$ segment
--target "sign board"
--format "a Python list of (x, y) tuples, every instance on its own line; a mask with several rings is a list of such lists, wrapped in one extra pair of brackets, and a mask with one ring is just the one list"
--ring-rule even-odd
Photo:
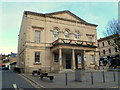
[(61, 63), (62, 61), (62, 56), (59, 56), (59, 59)]
[(84, 56), (84, 62), (86, 60), (86, 56)]

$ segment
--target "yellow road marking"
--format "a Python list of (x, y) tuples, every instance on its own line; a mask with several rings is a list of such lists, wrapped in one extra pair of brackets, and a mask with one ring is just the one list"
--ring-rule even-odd
[(43, 89), (28, 79), (23, 76), (18, 74), (20, 76), (24, 79), (34, 87), (36, 88), (40, 88)]

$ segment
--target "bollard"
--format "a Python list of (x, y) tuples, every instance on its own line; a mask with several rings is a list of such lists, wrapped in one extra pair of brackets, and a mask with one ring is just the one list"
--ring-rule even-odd
[(93, 73), (91, 71), (91, 80), (93, 86)]
[(115, 77), (115, 71), (113, 71), (114, 82), (115, 80), (116, 82)]
[(65, 74), (66, 78), (66, 87), (67, 85), (67, 73)]
[(105, 83), (105, 79), (104, 70), (103, 73), (103, 83)]

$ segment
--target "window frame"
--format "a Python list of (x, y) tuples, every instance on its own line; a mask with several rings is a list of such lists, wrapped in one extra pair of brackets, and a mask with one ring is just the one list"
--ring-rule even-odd
[[(80, 40), (80, 32), (75, 32), (74, 34), (75, 40)], [(76, 37), (77, 37), (77, 38), (76, 39)]]
[(116, 53), (117, 51), (118, 53), (118, 48), (117, 47), (114, 48)]
[(105, 46), (103, 41), (102, 44), (103, 48)]
[[(78, 64), (82, 64), (82, 60), (81, 53), (79, 53), (78, 55), (77, 53), (77, 58)], [(79, 57), (78, 58), (78, 56), (79, 56)]]
[(111, 53), (111, 49), (109, 47), (109, 53)]
[[(34, 38), (36, 39), (34, 39), (35, 43), (40, 43), (41, 42), (40, 38), (41, 40), (41, 32), (42, 31), (38, 30), (33, 31), (36, 33), (34, 35), (36, 36)], [(38, 34), (38, 32), (39, 32), (39, 33)]]
[(93, 64), (91, 65), (95, 64), (95, 56), (94, 55), (90, 55), (90, 64)]
[[(34, 54), (34, 63), (40, 63), (41, 53), (41, 52), (36, 51)], [(39, 53), (39, 57), (37, 56), (36, 58), (36, 53)], [(39, 61), (36, 60), (37, 58), (38, 60)]]
[(105, 55), (105, 50), (103, 50), (103, 54)]
[(59, 37), (59, 28), (55, 27), (53, 30), (53, 37), (54, 41), (58, 39)]
[(93, 36), (86, 36), (88, 37), (88, 41), (91, 42), (93, 42)]
[(57, 62), (55, 63), (59, 62), (59, 54), (58, 53), (54, 53), (54, 62)]
[(110, 40), (107, 41), (108, 43), (109, 46), (111, 42), (110, 41)]
[[(69, 31), (65, 30), (64, 34), (65, 36), (65, 38), (69, 39), (70, 38), (70, 34)], [(66, 38), (66, 36), (67, 36), (67, 37)]]

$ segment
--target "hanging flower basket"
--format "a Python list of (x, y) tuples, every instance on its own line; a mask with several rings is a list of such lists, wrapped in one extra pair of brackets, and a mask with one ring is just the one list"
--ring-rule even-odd
[(65, 42), (62, 38), (63, 43), (66, 44), (70, 44), (72, 40), (68, 41), (70, 42)]
[(60, 42), (58, 41), (60, 40), (57, 40), (53, 42), (52, 45), (54, 45)]
[(60, 41), (56, 40), (55, 42), (58, 43)]
[(89, 46), (93, 46), (94, 45), (93, 41), (92, 44), (88, 44), (88, 42), (85, 43)]
[(56, 43), (57, 42), (53, 42), (52, 45), (55, 45)]
[(92, 42), (92, 45), (94, 45), (94, 42)]
[(73, 41), (71, 40), (70, 40), (69, 44)]
[(76, 44), (81, 46), (82, 44), (83, 46), (83, 42), (81, 43), (79, 43), (75, 42)]

